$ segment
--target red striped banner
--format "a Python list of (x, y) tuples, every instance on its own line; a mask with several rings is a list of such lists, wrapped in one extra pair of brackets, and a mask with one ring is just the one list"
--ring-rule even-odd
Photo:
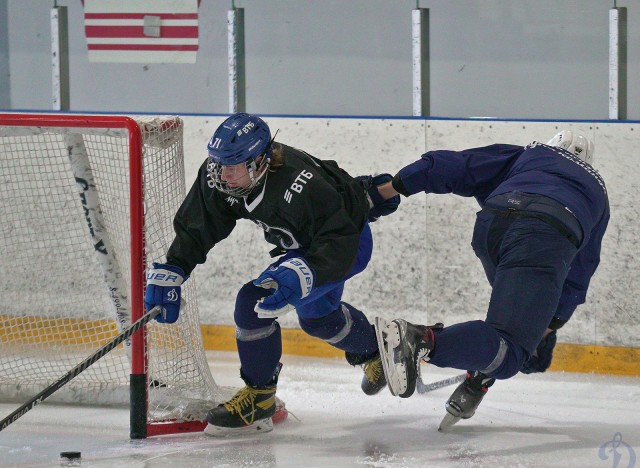
[[(137, 38), (144, 38), (143, 29), (138, 26), (114, 26), (110, 27), (92, 26), (85, 26), (85, 30), (87, 37), (98, 38), (116, 38), (120, 37)], [(177, 26), (175, 27), (167, 26), (161, 28), (160, 38), (198, 38), (198, 29), (186, 26)]]
[(198, 46), (198, 0), (85, 0), (85, 31), (90, 62), (98, 62), (180, 63), (195, 63)]

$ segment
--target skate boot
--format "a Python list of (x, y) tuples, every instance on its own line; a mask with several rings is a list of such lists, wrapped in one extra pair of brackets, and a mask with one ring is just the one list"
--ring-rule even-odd
[(477, 408), (490, 387), (496, 380), (478, 371), (467, 373), (466, 380), (459, 385), (453, 393), (445, 405), (447, 413), (440, 424), (439, 431), (443, 431), (448, 429), (462, 419), (469, 419), (474, 415)]
[(207, 425), (203, 432), (213, 436), (224, 436), (257, 432), (270, 432), (273, 428), (272, 416), (276, 413), (276, 397), (277, 377), (282, 364), (279, 364), (276, 374), (268, 384), (260, 387), (251, 386), (241, 371), (241, 376), (246, 383), (245, 387), (240, 390), (228, 401), (210, 410), (207, 414)]
[(418, 368), (420, 360), (428, 361), (430, 352), (434, 350), (435, 342), (433, 330), (443, 328), (441, 322), (433, 326), (415, 325), (399, 318), (389, 322), (378, 316), (375, 321), (376, 334), (386, 380), (392, 394), (404, 398), (408, 398), (414, 393), (419, 372)]
[(345, 353), (346, 359), (350, 365), (354, 366), (358, 365), (362, 365), (364, 371), (364, 375), (361, 382), (361, 387), (364, 393), (368, 395), (374, 395), (380, 392), (385, 387), (387, 383), (385, 378), (381, 360), (380, 354), (377, 350), (374, 354), (363, 356), (347, 352)]

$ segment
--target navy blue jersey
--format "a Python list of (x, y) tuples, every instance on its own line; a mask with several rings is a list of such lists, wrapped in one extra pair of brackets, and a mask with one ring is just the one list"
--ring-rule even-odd
[(556, 317), (567, 321), (578, 305), (584, 303), (590, 280), (599, 263), (602, 239), (609, 220), (609, 205), (605, 184), (598, 172), (590, 165), (582, 161), (571, 153), (560, 148), (534, 142), (524, 147), (515, 145), (499, 144), (459, 151), (438, 150), (424, 153), (419, 160), (403, 168), (396, 177), (393, 186), (407, 196), (422, 191), (429, 193), (451, 193), (467, 197), (475, 197), (480, 206), (484, 206), (486, 200), (494, 196), (515, 191), (542, 195), (558, 201), (574, 214), (582, 228), (583, 240), (565, 282)]

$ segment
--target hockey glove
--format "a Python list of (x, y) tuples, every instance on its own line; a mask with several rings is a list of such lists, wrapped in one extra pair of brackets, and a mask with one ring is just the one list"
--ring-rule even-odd
[(556, 332), (555, 330), (544, 337), (538, 345), (536, 350), (529, 360), (524, 363), (522, 367), (521, 372), (525, 374), (544, 372), (548, 369), (552, 361), (553, 355), (553, 350), (556, 344), (557, 338)]
[(375, 222), (378, 218), (391, 214), (397, 210), (401, 200), (400, 195), (397, 195), (387, 200), (384, 200), (376, 187), (393, 180), (393, 177), (388, 173), (371, 176), (359, 176), (355, 178), (362, 183), (366, 193), (370, 208), (368, 216), (369, 222)]
[(174, 265), (153, 263), (152, 269), (148, 271), (145, 298), (145, 306), (148, 311), (158, 304), (162, 309), (162, 313), (154, 319), (161, 323), (172, 323), (176, 322), (179, 316), (181, 297), (181, 284), (188, 278), (182, 268)]
[(303, 258), (291, 258), (276, 266), (271, 266), (253, 281), (253, 285), (268, 289), (275, 289), (274, 293), (259, 300), (255, 306), (255, 310), (260, 318), (275, 318), (294, 309), (299, 305), (301, 300), (309, 295), (314, 285), (314, 272)]

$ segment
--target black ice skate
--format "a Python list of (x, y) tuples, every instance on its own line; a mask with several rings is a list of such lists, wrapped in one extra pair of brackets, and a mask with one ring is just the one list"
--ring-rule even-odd
[(434, 340), (433, 329), (443, 328), (443, 325), (439, 323), (433, 326), (415, 325), (401, 319), (396, 319), (389, 322), (378, 316), (375, 321), (376, 334), (386, 380), (392, 394), (406, 399), (414, 393), (419, 372), (418, 367), (421, 359), (428, 361), (430, 352), (434, 349)]
[(277, 381), (280, 365), (276, 374), (268, 385), (258, 387), (250, 386), (241, 372), (241, 376), (247, 385), (240, 390), (228, 401), (210, 410), (207, 414), (208, 424), (204, 430), (207, 434), (215, 436), (224, 436), (257, 432), (270, 432), (273, 428), (272, 416), (276, 413), (276, 394)]
[(469, 419), (474, 415), (477, 408), (487, 392), (489, 387), (495, 382), (495, 379), (476, 371), (467, 374), (466, 380), (459, 385), (453, 393), (445, 405), (447, 413), (440, 424), (439, 431), (443, 431), (448, 429), (462, 419)]

